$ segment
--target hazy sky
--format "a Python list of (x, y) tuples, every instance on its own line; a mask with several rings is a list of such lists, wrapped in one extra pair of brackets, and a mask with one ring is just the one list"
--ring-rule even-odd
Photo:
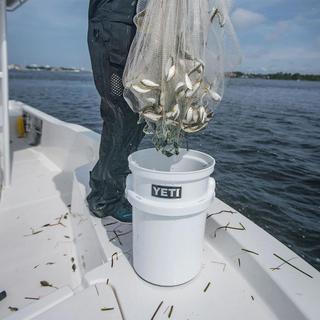
[[(246, 71), (265, 72), (286, 71), (312, 73), (320, 73), (320, 0), (234, 0), (232, 19), (238, 35), (244, 58), (242, 66), (238, 69)], [(87, 11), (89, 0), (30, 0), (15, 12), (8, 14), (8, 27), (10, 63), (23, 64), (47, 64), (55, 66), (69, 66), (90, 68), (90, 63), (86, 41), (87, 23)]]

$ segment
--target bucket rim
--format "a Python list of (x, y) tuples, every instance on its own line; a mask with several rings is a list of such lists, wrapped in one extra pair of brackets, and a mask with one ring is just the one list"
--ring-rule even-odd
[(148, 148), (136, 151), (131, 154), (130, 154), (128, 158), (129, 166), (145, 172), (161, 174), (162, 175), (173, 174), (177, 175), (194, 174), (198, 174), (213, 170), (215, 166), (216, 162), (214, 158), (208, 154), (207, 153), (196, 150), (191, 149), (187, 150), (188, 149), (181, 148), (179, 149), (188, 152), (194, 152), (194, 153), (203, 155), (209, 159), (210, 159), (211, 163), (209, 166), (209, 162), (207, 167), (202, 169), (189, 171), (176, 171), (172, 172), (168, 171), (161, 171), (154, 169), (150, 169), (142, 167), (141, 166), (137, 164), (137, 162), (132, 160), (132, 157), (138, 153), (143, 151), (150, 150), (157, 150), (154, 148)]

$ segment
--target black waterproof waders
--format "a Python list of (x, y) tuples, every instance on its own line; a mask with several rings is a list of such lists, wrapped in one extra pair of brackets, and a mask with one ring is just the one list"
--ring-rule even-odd
[(136, 30), (133, 20), (136, 10), (137, 0), (91, 0), (89, 7), (89, 19), (88, 42), (95, 84), (101, 98), (101, 115), (103, 119), (103, 125), (98, 162), (90, 174), (90, 182), (91, 192), (87, 198), (90, 210), (95, 215), (99, 217), (112, 216), (122, 221), (131, 221), (131, 206), (124, 197), (125, 183), (129, 171), (127, 158), (132, 152), (136, 151), (143, 137), (143, 125), (137, 125), (138, 117), (129, 107), (123, 97), (123, 90), (122, 77), (128, 54)]

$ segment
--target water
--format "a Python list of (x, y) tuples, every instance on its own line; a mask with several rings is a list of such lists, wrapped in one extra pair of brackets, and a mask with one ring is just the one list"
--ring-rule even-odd
[[(217, 162), (215, 174), (218, 197), (251, 219), (320, 270), (320, 114), (320, 82), (302, 82), (234, 79), (229, 81), (224, 100), (208, 129), (190, 138), (188, 146), (214, 156)], [(100, 133), (102, 123), (99, 114), (99, 98), (94, 87), (91, 74), (85, 73), (11, 72), (10, 92), (11, 98), (23, 101), (43, 111), (63, 120), (81, 124)], [(149, 139), (144, 139), (141, 148), (152, 146)]]

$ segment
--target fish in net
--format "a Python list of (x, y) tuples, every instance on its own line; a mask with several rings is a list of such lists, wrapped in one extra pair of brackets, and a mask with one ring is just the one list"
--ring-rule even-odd
[(222, 99), (224, 90), (225, 73), (240, 63), (240, 51), (236, 36), (229, 16), (230, 8), (230, 0), (139, 0), (137, 6), (137, 13), (134, 19), (137, 28), (137, 32), (130, 49), (123, 77), (124, 91), (124, 97), (131, 109), (140, 115), (140, 123), (145, 122), (144, 133), (153, 135), (153, 142), (157, 150), (168, 156), (179, 154), (179, 148), (185, 135), (197, 132), (204, 129), (213, 118), (215, 109)]

